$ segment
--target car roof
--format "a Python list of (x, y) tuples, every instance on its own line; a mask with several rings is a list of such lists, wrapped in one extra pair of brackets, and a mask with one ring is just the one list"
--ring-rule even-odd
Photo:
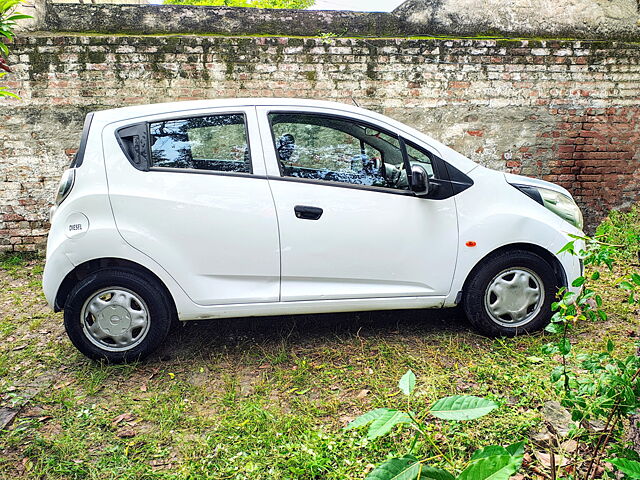
[(196, 100), (138, 105), (98, 111), (94, 112), (93, 125), (105, 124), (147, 116), (199, 110), (220, 107), (245, 107), (262, 106), (315, 108), (321, 108), (348, 113), (358, 114), (394, 127), (426, 143), (443, 155), (459, 169), (465, 173), (477, 167), (476, 163), (461, 154), (417, 130), (396, 120), (376, 112), (345, 103), (303, 98), (259, 98), (232, 98), (205, 100)]
[(102, 120), (106, 122), (138, 117), (144, 115), (149, 115), (221, 107), (274, 106), (330, 108), (368, 114), (368, 115), (376, 113), (349, 104), (327, 101), (302, 98), (226, 98), (222, 99), (196, 100), (138, 105), (98, 111), (94, 113)]

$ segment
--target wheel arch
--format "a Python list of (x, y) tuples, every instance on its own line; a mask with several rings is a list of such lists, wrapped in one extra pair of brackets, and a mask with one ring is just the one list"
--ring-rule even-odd
[(496, 256), (508, 251), (523, 250), (536, 254), (548, 263), (552, 268), (556, 277), (559, 286), (568, 287), (568, 282), (566, 272), (559, 259), (548, 250), (538, 245), (529, 243), (520, 242), (504, 245), (493, 250), (480, 259), (469, 272), (464, 282), (462, 289), (458, 294), (458, 298), (462, 299), (462, 294), (466, 289), (470, 281), (480, 269)]
[(106, 257), (89, 260), (78, 265), (66, 275), (64, 279), (61, 283), (56, 295), (54, 305), (54, 309), (57, 313), (62, 310), (69, 294), (78, 281), (99, 270), (107, 268), (116, 268), (142, 274), (149, 277), (156, 282), (164, 291), (172, 306), (174, 313), (176, 312), (176, 306), (175, 301), (169, 289), (159, 276), (146, 267), (130, 260), (112, 257)]

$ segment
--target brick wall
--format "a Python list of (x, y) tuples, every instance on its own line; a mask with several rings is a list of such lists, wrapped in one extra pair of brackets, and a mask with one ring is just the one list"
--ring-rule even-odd
[(2, 100), (0, 111), (0, 250), (41, 250), (46, 232), (47, 213), (61, 172), (78, 143), (83, 117), (87, 111), (131, 104), (176, 100), (249, 96), (308, 97), (360, 104), (414, 126), (486, 166), (552, 180), (570, 189), (583, 207), (588, 224), (594, 226), (610, 208), (623, 207), (638, 199), (640, 184), (640, 45), (614, 42), (417, 39), (344, 39), (178, 36), (124, 36), (37, 34), (17, 40), (10, 61), (15, 70), (7, 84), (22, 96), (22, 100)]

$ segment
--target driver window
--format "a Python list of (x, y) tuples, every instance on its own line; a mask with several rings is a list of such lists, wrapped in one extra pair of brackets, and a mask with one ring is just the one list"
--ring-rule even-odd
[(397, 137), (391, 134), (349, 120), (331, 116), (309, 114), (273, 113), (269, 117), (277, 156), (283, 176), (391, 188), (408, 188), (404, 172), (402, 154)]

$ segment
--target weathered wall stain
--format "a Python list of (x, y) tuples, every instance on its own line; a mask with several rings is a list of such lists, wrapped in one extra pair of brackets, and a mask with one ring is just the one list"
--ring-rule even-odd
[(10, 60), (15, 71), (7, 86), (22, 95), (22, 101), (4, 101), (0, 109), (0, 250), (41, 250), (45, 240), (48, 210), (60, 175), (78, 144), (83, 117), (90, 110), (153, 102), (191, 99), (264, 96), (305, 97), (358, 103), (412, 125), (486, 166), (554, 180), (571, 190), (585, 210), (588, 223), (593, 226), (609, 208), (625, 206), (638, 199), (640, 188), (640, 44), (619, 42), (463, 39), (405, 39), (178, 36), (141, 36), (36, 33), (16, 40)]

